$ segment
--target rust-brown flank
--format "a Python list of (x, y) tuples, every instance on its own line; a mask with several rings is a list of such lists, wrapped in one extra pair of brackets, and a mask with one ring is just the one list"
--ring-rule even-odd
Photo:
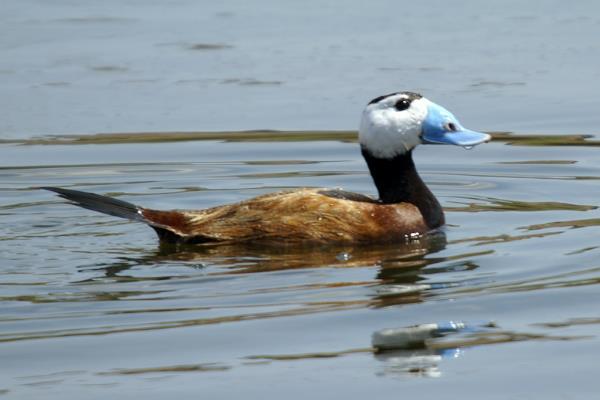
[(411, 233), (424, 233), (433, 228), (427, 226), (418, 208), (408, 203), (382, 204), (366, 196), (359, 196), (340, 191), (335, 191), (324, 189), (300, 189), (291, 191), (268, 194), (238, 203), (197, 211), (176, 210), (172, 211), (162, 211), (143, 209), (142, 214), (151, 226), (174, 233), (183, 242), (213, 241), (232, 242), (268, 242), (285, 241), (308, 242), (387, 242), (396, 241)]

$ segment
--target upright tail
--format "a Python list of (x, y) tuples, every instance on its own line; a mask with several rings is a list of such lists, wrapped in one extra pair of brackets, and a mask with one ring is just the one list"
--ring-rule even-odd
[(161, 241), (176, 243), (203, 243), (216, 241), (216, 239), (202, 234), (201, 232), (192, 232), (190, 224), (185, 212), (176, 210), (168, 211), (154, 210), (140, 207), (124, 201), (105, 196), (92, 193), (74, 190), (55, 187), (40, 187), (43, 189), (55, 192), (61, 197), (70, 201), (76, 205), (91, 210), (117, 217), (123, 218), (147, 224), (155, 230)]
[(56, 193), (61, 197), (68, 200), (81, 207), (106, 214), (118, 217), (141, 222), (148, 223), (142, 214), (142, 209), (136, 205), (109, 197), (86, 192), (55, 187), (42, 187), (41, 189), (52, 191)]

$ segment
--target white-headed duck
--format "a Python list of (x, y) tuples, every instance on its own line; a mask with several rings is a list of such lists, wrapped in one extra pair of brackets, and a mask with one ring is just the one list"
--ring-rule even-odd
[(404, 241), (408, 237), (424, 234), (443, 225), (445, 221), (442, 207), (418, 175), (412, 157), (412, 151), (418, 144), (449, 144), (470, 147), (490, 140), (490, 135), (465, 129), (449, 111), (416, 93), (398, 92), (374, 98), (363, 110), (359, 133), (360, 146), (379, 195), (379, 199), (340, 190), (305, 188), (268, 194), (235, 203), (202, 210), (175, 210), (165, 211), (144, 208), (124, 201), (91, 193), (53, 187), (44, 187), (82, 207), (110, 215), (145, 223), (154, 229), (162, 241), (178, 243), (272, 243), (295, 242), (330, 243), (375, 243)]

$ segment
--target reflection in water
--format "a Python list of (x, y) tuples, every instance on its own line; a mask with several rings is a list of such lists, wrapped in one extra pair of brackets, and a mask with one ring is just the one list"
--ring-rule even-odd
[(425, 349), (423, 350), (399, 350), (382, 353), (374, 353), (374, 358), (382, 364), (375, 373), (379, 376), (425, 377), (428, 378), (439, 378), (442, 374), (440, 364), (444, 358), (456, 358), (460, 356), (462, 350), (458, 349), (438, 350)]
[[(160, 244), (157, 251), (139, 258), (126, 257), (110, 265), (97, 266), (93, 269), (103, 270), (105, 277), (120, 281), (169, 280), (171, 276), (134, 277), (124, 274), (128, 269), (142, 265), (154, 265), (164, 263), (183, 262), (187, 266), (194, 268), (210, 268), (210, 275), (217, 276), (280, 271), (304, 268), (354, 268), (377, 267), (376, 281), (325, 282), (302, 285), (302, 289), (331, 288), (338, 288), (346, 286), (365, 286), (372, 287), (372, 300), (355, 303), (362, 306), (385, 307), (397, 304), (417, 303), (422, 301), (421, 294), (425, 291), (457, 286), (457, 283), (442, 283), (424, 284), (420, 282), (427, 279), (425, 275), (443, 272), (477, 269), (477, 265), (469, 261), (469, 257), (483, 253), (471, 253), (446, 257), (429, 257), (445, 248), (447, 238), (442, 230), (434, 233), (393, 245), (362, 246), (358, 245), (332, 246), (270, 246), (241, 244), (202, 245), (177, 245), (165, 243)], [(431, 267), (447, 261), (455, 261), (441, 268)], [(279, 290), (290, 290), (291, 287), (280, 287)], [(428, 266), (427, 272), (422, 270)]]
[(500, 344), (505, 343), (528, 341), (565, 341), (589, 339), (589, 336), (564, 335), (564, 336), (549, 335), (537, 333), (529, 333), (500, 330), (492, 323), (488, 323), (470, 332), (444, 336), (438, 339), (432, 338), (424, 341), (422, 348), (408, 350), (374, 351), (375, 358), (383, 364), (379, 375), (391, 375), (425, 377), (439, 377), (443, 374), (439, 364), (445, 359), (454, 359), (463, 354), (466, 348)]
[(363, 349), (354, 349), (335, 352), (305, 353), (297, 354), (265, 355), (255, 355), (246, 357), (247, 360), (274, 362), (286, 362), (299, 361), (313, 359), (326, 359), (361, 354), (372, 354), (374, 359), (380, 364), (376, 365), (375, 374), (379, 376), (422, 377), (436, 378), (442, 375), (440, 364), (444, 358), (457, 358), (462, 352), (461, 348), (443, 349), (427, 349), (429, 348), (406, 350), (396, 350), (384, 352), (379, 352), (372, 348), (365, 348)]
[[(241, 244), (201, 245), (186, 245), (160, 244), (156, 251), (141, 257), (123, 257), (109, 265), (96, 265), (92, 269), (104, 272), (104, 277), (116, 282), (157, 281), (181, 278), (173, 275), (139, 276), (125, 274), (130, 268), (163, 264), (183, 263), (186, 267), (207, 270), (207, 274), (215, 278), (241, 274), (271, 272), (305, 268), (377, 268), (375, 280), (361, 281), (343, 281), (306, 283), (299, 286), (291, 285), (265, 289), (256, 289), (248, 294), (270, 293), (299, 290), (333, 289), (347, 287), (368, 287), (371, 294), (369, 300), (363, 300), (363, 293), (357, 294), (358, 299), (342, 300), (325, 303), (316, 301), (304, 303), (297, 311), (304, 312), (320, 312), (329, 311), (330, 307), (371, 307), (378, 308), (424, 302), (424, 295), (430, 296), (443, 289), (457, 288), (481, 281), (468, 279), (448, 282), (429, 282), (429, 276), (450, 272), (473, 271), (479, 267), (472, 259), (478, 256), (491, 254), (494, 250), (487, 250), (439, 257), (431, 256), (445, 249), (447, 241), (444, 231), (439, 231), (403, 243), (392, 245), (362, 246), (270, 246)], [(90, 278), (89, 283), (100, 278)]]
[(415, 268), (419, 269), (427, 265), (426, 255), (445, 249), (446, 237), (442, 230), (434, 233), (417, 238), (409, 239), (405, 242), (391, 245), (301, 245), (295, 244), (287, 245), (283, 243), (277, 246), (238, 244), (204, 245), (186, 246), (161, 243), (157, 252), (146, 258), (144, 263), (153, 263), (167, 261), (182, 261), (198, 263), (222, 264), (227, 265), (230, 273), (248, 273), (272, 271), (312, 267), (360, 267), (380, 265), (384, 268), (394, 266), (408, 269)]
[[(443, 250), (446, 245), (446, 235), (440, 231), (433, 234), (409, 240), (403, 244), (366, 246), (356, 245), (338, 245), (334, 246), (316, 245), (305, 246), (297, 245), (266, 246), (262, 245), (234, 244), (179, 245), (179, 244), (160, 243), (157, 250), (139, 257), (120, 257), (115, 263), (92, 266), (92, 269), (103, 270), (106, 278), (123, 278), (122, 273), (135, 266), (177, 262), (193, 268), (220, 267), (214, 274), (242, 274), (285, 270), (303, 268), (347, 268), (377, 266), (381, 268), (378, 279), (386, 282), (413, 283), (418, 280), (418, 273), (423, 267), (445, 261), (450, 258), (428, 258), (427, 256)], [(411, 276), (406, 278), (400, 275)]]

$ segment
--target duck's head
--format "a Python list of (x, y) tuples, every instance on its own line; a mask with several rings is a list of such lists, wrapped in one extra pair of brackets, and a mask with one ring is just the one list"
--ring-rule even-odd
[(490, 135), (465, 129), (458, 121), (454, 115), (444, 108), (430, 101), (419, 94), (411, 92), (399, 92), (378, 97), (372, 100), (363, 111), (359, 134), (359, 139), (362, 149), (373, 157), (387, 159), (407, 153), (419, 144), (449, 144), (467, 147), (471, 147), (490, 140)]

